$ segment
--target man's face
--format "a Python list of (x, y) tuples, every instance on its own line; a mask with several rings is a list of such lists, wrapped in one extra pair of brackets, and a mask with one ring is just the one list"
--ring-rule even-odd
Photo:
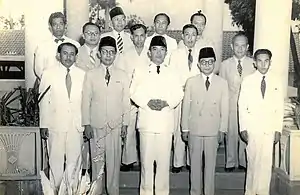
[(256, 59), (255, 62), (257, 69), (261, 74), (266, 74), (268, 71), (270, 67), (271, 63), (271, 62), (270, 58), (268, 54), (259, 54)]
[(76, 59), (76, 51), (74, 47), (73, 46), (65, 45), (61, 48), (61, 51), (59, 55), (59, 59), (62, 64), (66, 67), (68, 68), (72, 66), (75, 63)]
[(212, 57), (208, 57), (210, 58), (201, 58), (199, 62), (198, 63), (198, 67), (202, 73), (206, 75), (210, 75), (213, 71), (215, 66), (215, 59)]
[(143, 28), (138, 28), (140, 29), (136, 29), (131, 36), (131, 38), (133, 42), (136, 47), (140, 48), (144, 47), (144, 45), (146, 38), (146, 34)]
[(159, 65), (163, 63), (165, 58), (167, 54), (167, 49), (165, 47), (161, 46), (152, 46), (150, 49), (149, 56), (152, 62), (156, 64), (157, 65)]
[(239, 59), (244, 58), (242, 57), (246, 56), (249, 45), (248, 44), (246, 37), (242, 36), (237, 36), (239, 37), (236, 37), (232, 45), (231, 46), (233, 50), (235, 56)]
[(112, 65), (116, 57), (116, 49), (114, 47), (110, 46), (103, 46), (100, 50), (100, 59), (102, 63), (106, 66), (108, 66)]
[(182, 36), (184, 44), (189, 48), (193, 48), (196, 42), (197, 38), (197, 33), (196, 29), (192, 28), (188, 28), (186, 29), (185, 29)]
[(163, 15), (161, 15), (157, 17), (154, 23), (155, 31), (158, 34), (164, 35), (167, 32), (168, 24), (169, 26), (168, 22), (167, 17)]
[(100, 38), (100, 32), (98, 27), (94, 25), (87, 25), (84, 30), (84, 32), (83, 36), (85, 40), (85, 43), (88, 45), (96, 46), (99, 42)]
[(112, 23), (114, 30), (117, 30), (115, 31), (119, 32), (123, 31), (126, 25), (126, 19), (125, 15), (116, 15), (118, 16), (114, 16), (112, 19)]
[(53, 35), (54, 36), (58, 38), (62, 37), (63, 36), (65, 32), (66, 26), (64, 22), (63, 18), (54, 18), (52, 21), (51, 25), (50, 26), (50, 30)]
[(202, 34), (205, 28), (206, 24), (205, 18), (202, 16), (194, 16), (192, 22), (193, 26), (194, 24), (198, 30), (199, 35), (203, 35)]

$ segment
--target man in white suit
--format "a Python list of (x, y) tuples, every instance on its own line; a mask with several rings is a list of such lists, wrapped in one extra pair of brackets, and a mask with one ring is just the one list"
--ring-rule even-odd
[(245, 149), (246, 145), (240, 138), (239, 134), (238, 113), (238, 107), (237, 105), (241, 82), (247, 76), (253, 73), (255, 70), (253, 63), (254, 63), (252, 58), (246, 56), (249, 47), (248, 43), (248, 39), (243, 32), (239, 32), (233, 37), (231, 47), (234, 53), (233, 57), (227, 59), (221, 63), (219, 75), (223, 78), (227, 80), (228, 85), (229, 89), (229, 102), (230, 106), (229, 121), (229, 126), (228, 133), (226, 137), (226, 166), (225, 170), (231, 172), (236, 168), (245, 169), (246, 167), (246, 153)]
[[(200, 73), (200, 72), (197, 66), (197, 59), (199, 54), (199, 50), (195, 46), (197, 38), (198, 32), (197, 28), (193, 24), (188, 24), (183, 27), (182, 33), (182, 37), (184, 46), (177, 49), (172, 52), (169, 65), (171, 68), (175, 68), (178, 73), (180, 73), (180, 77), (182, 85), (184, 88), (187, 79)], [(180, 123), (181, 117), (181, 103), (175, 110), (175, 122), (174, 145), (174, 153), (172, 173), (176, 173), (180, 172), (185, 164), (189, 165), (189, 159), (187, 154), (186, 156), (186, 143), (182, 140), (181, 133)]]
[[(116, 64), (119, 68), (125, 71), (128, 75), (129, 81), (131, 82), (135, 68), (139, 66), (149, 66), (150, 62), (147, 52), (150, 51), (144, 45), (146, 37), (147, 29), (145, 25), (141, 24), (135, 24), (130, 28), (131, 34), (131, 38), (133, 42), (134, 46), (133, 46), (123, 53), (125, 54), (121, 56)], [(122, 162), (121, 171), (128, 171), (132, 170), (134, 163), (138, 162), (137, 142), (136, 138), (137, 138), (136, 126), (137, 116), (137, 112), (138, 110), (136, 105), (132, 102), (130, 118), (126, 140), (124, 144), (122, 156)]]
[(67, 178), (70, 182), (73, 180), (72, 175), (77, 165), (78, 161), (81, 161), (81, 150), (83, 129), (81, 123), (81, 106), (83, 83), (85, 75), (84, 71), (74, 65), (78, 51), (77, 47), (71, 43), (62, 43), (58, 48), (58, 58), (60, 62), (59, 66), (54, 66), (44, 71), (40, 85), (39, 93), (44, 93), (48, 87), (50, 87), (40, 102), (40, 121), (41, 137), (44, 139), (48, 139), (50, 172), (50, 180), (57, 189), (60, 185), (64, 171), (64, 162), (66, 165)]
[(247, 143), (247, 156), (248, 162), (245, 195), (270, 195), (270, 184), (272, 172), (272, 167), (273, 147), (280, 139), (283, 123), (284, 101), (284, 95), (282, 89), (282, 85), (275, 76), (269, 70), (271, 63), (272, 52), (267, 49), (258, 49), (254, 55), (255, 64), (257, 68), (257, 71), (245, 78), (242, 83), (238, 105), (239, 105), (239, 116), (241, 136)]
[(177, 49), (177, 40), (167, 35), (167, 31), (168, 27), (169, 26), (171, 21), (169, 16), (165, 13), (158, 13), (154, 18), (154, 29), (155, 31), (153, 35), (149, 37), (147, 37), (145, 44), (146, 47), (149, 48), (150, 44), (151, 41), (154, 36), (163, 36), (165, 39), (167, 43), (168, 47), (168, 52), (166, 57), (165, 58), (165, 63), (169, 64), (170, 56), (173, 50)]
[(57, 60), (56, 56), (57, 52), (57, 48), (60, 44), (65, 42), (69, 42), (73, 44), (78, 48), (81, 46), (78, 42), (71, 39), (65, 36), (66, 28), (67, 25), (65, 16), (60, 12), (55, 12), (50, 15), (48, 23), (49, 23), (49, 29), (52, 35), (52, 37), (48, 39), (42, 41), (37, 47), (35, 51), (34, 71), (36, 76), (40, 79), (42, 75), (44, 70), (53, 66), (57, 66), (61, 63)]
[(167, 51), (167, 44), (165, 38), (161, 36), (154, 36), (150, 44), (149, 53), (151, 61), (150, 66), (137, 66), (133, 78), (132, 84), (130, 89), (131, 93), (131, 99), (139, 106), (138, 121), (138, 127), (140, 135), (141, 172), (140, 195), (153, 195), (154, 167), (154, 162), (156, 162), (155, 191), (156, 195), (169, 195), (169, 179), (170, 157), (172, 142), (172, 137), (174, 130), (174, 108), (181, 102), (183, 95), (183, 90), (176, 74), (164, 61)]

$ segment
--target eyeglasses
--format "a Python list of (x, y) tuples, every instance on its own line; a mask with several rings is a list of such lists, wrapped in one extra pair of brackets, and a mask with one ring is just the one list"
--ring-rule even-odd
[(207, 61), (205, 60), (200, 60), (200, 64), (203, 65), (208, 65), (206, 64), (211, 65), (216, 61), (212, 59)]
[(83, 33), (89, 36), (93, 36), (92, 35), (94, 36), (98, 36), (100, 34), (97, 32), (92, 32), (90, 31)]
[(101, 55), (115, 55), (116, 53), (116, 51), (110, 50), (103, 50), (103, 49), (99, 52), (101, 52)]

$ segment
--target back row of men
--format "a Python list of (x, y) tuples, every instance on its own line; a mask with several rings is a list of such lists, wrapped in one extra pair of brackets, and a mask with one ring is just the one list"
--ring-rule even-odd
[[(92, 179), (98, 186), (97, 191), (102, 192), (102, 175), (105, 164), (106, 170), (106, 186), (108, 194), (119, 195), (119, 174), (121, 162), (123, 171), (131, 169), (140, 156), (141, 174), (140, 195), (153, 195), (153, 180), (154, 174), (153, 163), (156, 162), (155, 195), (169, 195), (169, 169), (172, 143), (174, 144), (173, 171), (178, 174), (186, 164), (191, 170), (191, 195), (202, 194), (214, 195), (214, 176), (218, 144), (226, 138), (226, 171), (232, 171), (237, 168), (248, 169), (246, 190), (246, 194), (269, 194), (269, 185), (271, 174), (273, 142), (277, 143), (280, 138), (283, 108), (281, 88), (273, 78), (267, 75), (271, 61), (272, 53), (266, 49), (257, 50), (254, 55), (254, 60), (246, 56), (248, 48), (248, 38), (242, 33), (237, 33), (232, 40), (234, 56), (222, 62), (218, 76), (213, 73), (216, 59), (212, 42), (202, 36), (207, 20), (203, 13), (197, 12), (191, 16), (191, 23), (184, 26), (182, 30), (182, 41), (177, 45), (177, 41), (166, 34), (171, 19), (164, 13), (157, 14), (154, 18), (155, 33), (147, 38), (147, 27), (141, 24), (133, 25), (130, 29), (130, 34), (124, 32), (126, 17), (121, 7), (115, 7), (110, 12), (113, 28), (113, 32), (101, 33), (99, 26), (89, 22), (82, 27), (85, 42), (82, 46), (64, 35), (66, 27), (66, 19), (62, 13), (52, 13), (49, 19), (49, 25), (53, 38), (39, 46), (36, 51), (35, 74), (41, 79), (40, 90), (44, 95), (40, 105), (40, 122), (41, 134), (44, 139), (48, 138), (49, 148), (50, 180), (58, 188), (64, 172), (64, 156), (70, 181), (83, 145), (82, 161), (85, 171), (92, 166)], [(205, 171), (202, 173), (202, 163), (203, 153), (205, 157)], [(89, 141), (83, 143), (82, 132)], [(137, 129), (140, 143), (137, 147), (137, 133)], [(248, 156), (246, 161), (245, 153), (246, 143)], [(282, 103), (274, 104), (275, 99)], [(205, 186), (201, 183), (203, 175)], [(277, 119), (269, 120), (269, 116)], [(137, 148), (140, 152), (138, 156)]]

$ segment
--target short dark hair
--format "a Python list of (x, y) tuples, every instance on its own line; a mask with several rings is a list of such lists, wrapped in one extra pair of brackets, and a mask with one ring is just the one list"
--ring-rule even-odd
[(133, 34), (135, 30), (142, 28), (144, 29), (146, 35), (147, 33), (147, 27), (145, 25), (141, 24), (134, 24), (134, 25), (130, 27), (130, 31), (132, 35)]
[(272, 52), (268, 49), (259, 49), (255, 51), (254, 56), (254, 60), (256, 60), (258, 56), (259, 55), (263, 54), (267, 54), (271, 60), (272, 56)]
[(248, 38), (244, 31), (239, 31), (233, 36), (232, 40), (232, 44), (233, 44), (236, 38), (239, 37), (245, 37), (247, 43), (248, 45)]
[(78, 52), (78, 48), (73, 44), (69, 42), (65, 42), (63, 43), (62, 43), (58, 46), (57, 51), (59, 53), (61, 53), (61, 49), (62, 51), (63, 46), (70, 46), (75, 48), (75, 52), (77, 56)]
[(170, 22), (170, 17), (165, 13), (158, 13), (154, 18), (154, 23), (158, 17), (161, 16), (165, 16), (167, 18), (168, 24), (169, 26)]
[(182, 34), (184, 34), (184, 31), (189, 28), (194, 28), (196, 31), (198, 36), (198, 30), (195, 25), (191, 24), (187, 24), (185, 25), (184, 25), (182, 30)]
[(207, 20), (206, 16), (203, 14), (201, 10), (199, 10), (199, 11), (195, 13), (191, 16), (190, 20), (191, 24), (192, 22), (194, 18), (194, 17), (198, 16), (202, 16), (204, 18), (205, 22), (206, 25)]
[(49, 18), (48, 22), (52, 27), (52, 23), (55, 18), (62, 18), (65, 25), (67, 23), (65, 15), (61, 12), (55, 12), (53, 13), (49, 16)]
[(101, 31), (100, 26), (92, 22), (88, 22), (84, 24), (82, 28), (82, 32), (84, 33), (86, 27), (90, 25), (95, 26), (99, 29), (100, 33)]

